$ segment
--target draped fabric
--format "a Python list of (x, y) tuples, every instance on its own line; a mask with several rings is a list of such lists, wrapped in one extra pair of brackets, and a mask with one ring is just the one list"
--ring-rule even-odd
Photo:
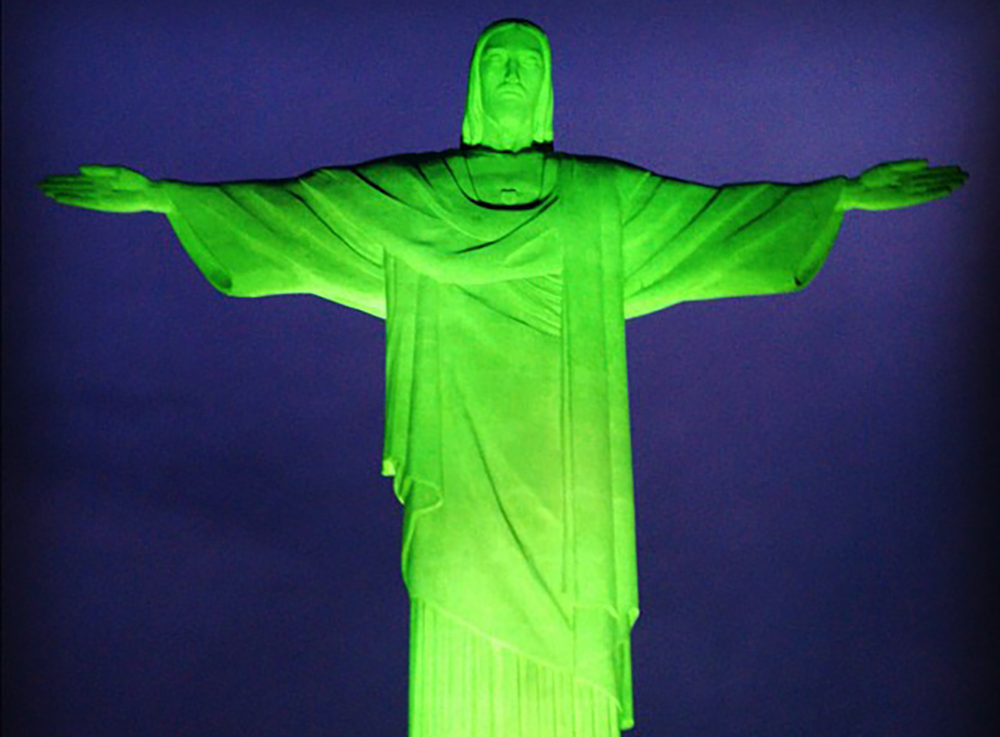
[[(609, 159), (551, 155), (559, 176), (554, 189), (530, 205), (504, 208), (472, 201), (461, 151), (391, 158), (350, 168), (320, 169), (296, 180), (208, 185), (171, 184), (172, 225), (197, 265), (217, 289), (237, 297), (307, 292), (387, 319), (387, 402), (383, 469), (405, 506), (402, 566), (411, 599), (432, 611), (414, 633), (457, 626), (486, 639), (497, 652), (570, 679), (587, 692), (614, 704), (620, 729), (633, 725), (629, 634), (638, 614), (624, 320), (688, 300), (794, 291), (808, 283), (824, 260), (839, 226), (839, 178), (808, 185), (747, 184), (716, 188), (673, 180)], [(438, 648), (414, 650), (411, 671), (421, 702), (410, 706), (414, 718), (451, 697), (430, 676), (452, 656)]]
[(410, 737), (439, 737), (444, 734), (481, 737), (617, 737), (620, 733), (617, 701), (601, 689), (575, 678), (570, 671), (558, 670), (507, 648), (504, 643), (479, 631), (416, 598), (411, 607)]

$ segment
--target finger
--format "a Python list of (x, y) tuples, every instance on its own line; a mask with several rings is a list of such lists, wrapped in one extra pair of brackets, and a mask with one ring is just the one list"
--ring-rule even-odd
[(47, 188), (42, 191), (48, 196), (57, 197), (92, 198), (97, 196), (93, 190), (62, 188)]
[(966, 177), (968, 177), (968, 173), (957, 166), (942, 166), (940, 167), (931, 167), (926, 169), (922, 172), (918, 172), (914, 175), (918, 176), (924, 174), (942, 174)]
[(99, 198), (75, 196), (61, 196), (51, 198), (60, 204), (86, 209), (107, 212), (128, 212), (132, 211), (127, 208), (116, 205), (109, 205), (103, 198)]
[(910, 180), (916, 180), (939, 177), (940, 178), (958, 178), (965, 179), (969, 175), (957, 167), (935, 167), (916, 172), (912, 172), (903, 174), (903, 178)]
[(55, 194), (51, 193), (45, 193), (49, 198), (61, 204), (92, 209), (101, 209), (98, 205), (98, 200), (92, 197), (82, 196), (70, 194), (62, 193)]
[(921, 188), (925, 189), (939, 187), (949, 187), (956, 188), (964, 184), (965, 179), (958, 177), (942, 177), (913, 182), (908, 182), (904, 186), (908, 187)]
[(904, 186), (917, 186), (954, 184), (958, 185), (963, 184), (968, 178), (960, 174), (932, 174), (930, 175), (924, 175), (909, 177), (904, 180)]
[(899, 171), (905, 172), (912, 171), (918, 171), (927, 168), (929, 162), (925, 159), (908, 159), (890, 162), (893, 168)]
[(896, 199), (891, 203), (887, 203), (884, 207), (877, 209), (902, 209), (912, 207), (929, 202), (944, 198), (951, 194), (950, 190), (934, 190), (921, 193), (908, 193), (907, 197)]
[(914, 196), (919, 198), (922, 201), (928, 201), (946, 196), (952, 193), (955, 188), (949, 187), (935, 187), (925, 189), (913, 194)]
[(76, 183), (80, 183), (89, 181), (86, 177), (79, 175), (52, 175), (40, 180), (37, 184), (39, 187), (68, 185)]
[(899, 193), (901, 197), (919, 197), (943, 191), (950, 192), (958, 188), (957, 185), (934, 184), (930, 185), (916, 186), (903, 188)]
[(91, 180), (80, 178), (75, 179), (55, 180), (49, 180), (38, 183), (38, 186), (44, 189), (92, 189), (98, 186), (108, 190), (107, 184), (97, 185)]
[(38, 181), (39, 184), (50, 182), (66, 181), (73, 180), (75, 181), (83, 179), (80, 174), (73, 174), (69, 175), (49, 175)]
[(63, 195), (82, 196), (96, 196), (98, 191), (93, 188), (81, 187), (57, 186), (59, 187), (42, 187), (41, 190), (44, 194), (59, 196)]
[(964, 181), (967, 177), (961, 174), (943, 172), (945, 173), (935, 173), (903, 176), (902, 180), (906, 182), (915, 182), (913, 183), (940, 181)]
[(922, 170), (907, 174), (909, 176), (947, 175), (966, 175), (960, 167), (956, 166), (941, 166), (937, 167), (928, 167)]
[(932, 170), (951, 170), (959, 172), (967, 177), (969, 173), (964, 170), (958, 165), (944, 165), (942, 166), (929, 167)]
[(80, 173), (88, 176), (101, 177), (113, 177), (118, 175), (121, 167), (92, 164), (90, 165), (81, 165), (79, 168)]

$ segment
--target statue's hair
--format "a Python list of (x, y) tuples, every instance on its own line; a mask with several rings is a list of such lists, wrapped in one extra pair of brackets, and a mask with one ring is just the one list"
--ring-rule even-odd
[(467, 101), (462, 127), (462, 145), (473, 146), (481, 144), (483, 135), (485, 115), (482, 102), (482, 92), (479, 68), (482, 53), (489, 39), (497, 32), (512, 27), (518, 27), (531, 33), (537, 38), (542, 49), (543, 65), (543, 79), (535, 105), (533, 140), (535, 144), (551, 145), (553, 138), (553, 117), (554, 97), (553, 93), (551, 53), (549, 42), (545, 32), (537, 25), (529, 21), (521, 19), (504, 19), (492, 23), (483, 30), (476, 43), (470, 65)]

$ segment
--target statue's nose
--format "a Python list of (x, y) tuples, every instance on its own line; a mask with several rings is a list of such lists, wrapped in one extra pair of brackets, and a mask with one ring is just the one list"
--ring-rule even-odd
[(518, 63), (514, 59), (510, 59), (507, 64), (505, 77), (509, 79), (511, 78), (518, 79), (519, 75)]

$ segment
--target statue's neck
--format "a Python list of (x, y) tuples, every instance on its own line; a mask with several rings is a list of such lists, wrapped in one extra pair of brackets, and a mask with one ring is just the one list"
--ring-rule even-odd
[(485, 121), (481, 146), (498, 151), (515, 152), (531, 148), (534, 144), (533, 135), (533, 122), (529, 119), (522, 118), (515, 121), (496, 121), (488, 117)]

